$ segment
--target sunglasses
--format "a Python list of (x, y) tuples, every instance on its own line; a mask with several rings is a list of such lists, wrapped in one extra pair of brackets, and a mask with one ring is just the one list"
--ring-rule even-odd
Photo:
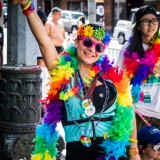
[(95, 50), (98, 52), (103, 52), (105, 48), (105, 45), (102, 43), (98, 43), (89, 38), (85, 37), (80, 37), (79, 39), (83, 41), (83, 44), (84, 46), (89, 48), (90, 47), (94, 45), (95, 46)]
[(151, 148), (155, 151), (160, 151), (160, 144), (152, 146), (146, 146)]

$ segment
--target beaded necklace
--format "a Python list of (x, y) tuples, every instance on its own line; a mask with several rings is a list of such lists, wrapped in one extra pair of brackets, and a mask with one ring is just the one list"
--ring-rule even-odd
[[(69, 110), (72, 121), (78, 126), (80, 130), (87, 131), (88, 132), (95, 129), (95, 128), (98, 124), (101, 118), (101, 116), (104, 111), (109, 99), (109, 90), (108, 86), (107, 86), (105, 81), (103, 79), (103, 82), (105, 86), (106, 93), (106, 97), (101, 111), (100, 114), (100, 115), (96, 124), (95, 127), (88, 130), (89, 129), (84, 130), (86, 129), (82, 129), (82, 128), (78, 122), (75, 122), (77, 121), (73, 119), (75, 119), (72, 113), (70, 106), (70, 105), (67, 101), (67, 106)], [(92, 115), (89, 121), (94, 119), (94, 115), (93, 117)]]
[(97, 77), (95, 75), (92, 86), (85, 90), (85, 96), (83, 91), (86, 87), (83, 81), (80, 76), (79, 72), (76, 72), (75, 75), (75, 89), (77, 84), (78, 86), (80, 83), (80, 86), (82, 86), (79, 91), (79, 92), (76, 93), (76, 96), (83, 100), (89, 98), (87, 97), (91, 96), (96, 86), (97, 81)]

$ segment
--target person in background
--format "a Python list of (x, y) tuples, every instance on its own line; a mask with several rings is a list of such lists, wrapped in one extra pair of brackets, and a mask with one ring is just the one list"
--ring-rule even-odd
[(46, 15), (42, 10), (40, 6), (39, 6), (37, 10), (37, 13), (42, 21), (44, 25), (45, 25), (45, 24), (47, 20), (47, 16)]
[(119, 68), (125, 71), (127, 76), (130, 80), (132, 87), (132, 95), (134, 103), (136, 115), (137, 130), (140, 130), (144, 125), (149, 124), (160, 129), (160, 46), (159, 17), (155, 9), (151, 6), (143, 6), (137, 11), (135, 16), (136, 18), (136, 23), (133, 29), (133, 31), (129, 41), (125, 44), (120, 52), (119, 57), (117, 64)]
[(45, 25), (46, 30), (48, 35), (50, 38), (53, 44), (56, 48), (57, 52), (59, 53), (63, 51), (63, 46), (62, 46), (65, 39), (65, 32), (63, 24), (60, 20), (61, 16), (61, 9), (57, 7), (53, 7), (55, 8), (52, 8), (52, 18), (47, 21)]
[(141, 160), (160, 160), (160, 129), (159, 131), (156, 127), (150, 126), (145, 126), (141, 128), (138, 133), (138, 143), (140, 152)]
[[(66, 150), (66, 160), (102, 160), (107, 159), (118, 160), (122, 159), (123, 160), (126, 155), (126, 147), (130, 145), (130, 141), (134, 143), (134, 127), (133, 129), (134, 113), (132, 103), (132, 99), (130, 91), (129, 81), (124, 76), (122, 72), (117, 72), (117, 68), (114, 67), (107, 56), (104, 51), (110, 40), (109, 34), (100, 26), (93, 24), (88, 24), (80, 28), (77, 32), (77, 38), (74, 44), (61, 53), (59, 55), (51, 39), (46, 32), (45, 28), (34, 9), (33, 3), (29, 0), (19, 0), (17, 1), (21, 6), (23, 13), (26, 16), (32, 32), (37, 40), (41, 50), (47, 67), (50, 72), (51, 77), (50, 82), (50, 89), (46, 98), (46, 106), (44, 120), (42, 125), (37, 127), (34, 150), (32, 156), (32, 160), (53, 160), (57, 154), (57, 147), (58, 133), (56, 129), (58, 123), (61, 121), (65, 132)], [(130, 151), (133, 155), (126, 159), (133, 160), (139, 160), (139, 156), (135, 149)]]
[(78, 24), (79, 28), (82, 24), (83, 27), (86, 23), (85, 22), (85, 17), (84, 16), (80, 16), (78, 19)]
[[(4, 65), (3, 64), (3, 52), (4, 38), (3, 28), (1, 25), (0, 27), (0, 66)], [(0, 1), (0, 18), (2, 18), (3, 12), (3, 4), (1, 0)]]
[(88, 11), (87, 6), (84, 6), (84, 8), (83, 13), (84, 13), (87, 18), (88, 16)]

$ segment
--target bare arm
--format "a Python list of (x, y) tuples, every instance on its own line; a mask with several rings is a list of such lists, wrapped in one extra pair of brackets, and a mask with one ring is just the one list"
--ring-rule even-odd
[[(53, 61), (57, 59), (58, 58), (58, 54), (53, 44), (48, 36), (44, 26), (41, 20), (37, 14), (36, 11), (33, 11), (33, 12), (27, 15), (27, 17), (28, 23), (30, 27), (32, 32), (36, 39), (38, 43), (43, 56), (44, 60), (49, 71), (53, 69), (54, 68)], [(23, 6), (25, 6), (27, 4), (28, 0), (21, 0), (19, 3)]]
[[(133, 129), (132, 134), (130, 138), (134, 138), (133, 139), (137, 140), (137, 132), (136, 119), (134, 119), (133, 124)], [(131, 149), (137, 149), (138, 151), (138, 147), (137, 142), (132, 142), (129, 149), (133, 150)], [(134, 155), (130, 156), (130, 159), (128, 160), (140, 160), (140, 158), (139, 154)]]

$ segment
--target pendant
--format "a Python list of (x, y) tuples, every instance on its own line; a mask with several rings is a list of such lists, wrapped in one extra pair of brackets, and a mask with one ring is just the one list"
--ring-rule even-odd
[(86, 99), (82, 101), (82, 106), (85, 110), (91, 108), (93, 105), (92, 101), (90, 99)]
[(91, 145), (91, 140), (88, 136), (82, 135), (80, 138), (81, 143), (86, 147), (90, 147)]
[(87, 116), (91, 116), (94, 115), (96, 110), (94, 106), (92, 105), (89, 109), (85, 109), (85, 113)]

